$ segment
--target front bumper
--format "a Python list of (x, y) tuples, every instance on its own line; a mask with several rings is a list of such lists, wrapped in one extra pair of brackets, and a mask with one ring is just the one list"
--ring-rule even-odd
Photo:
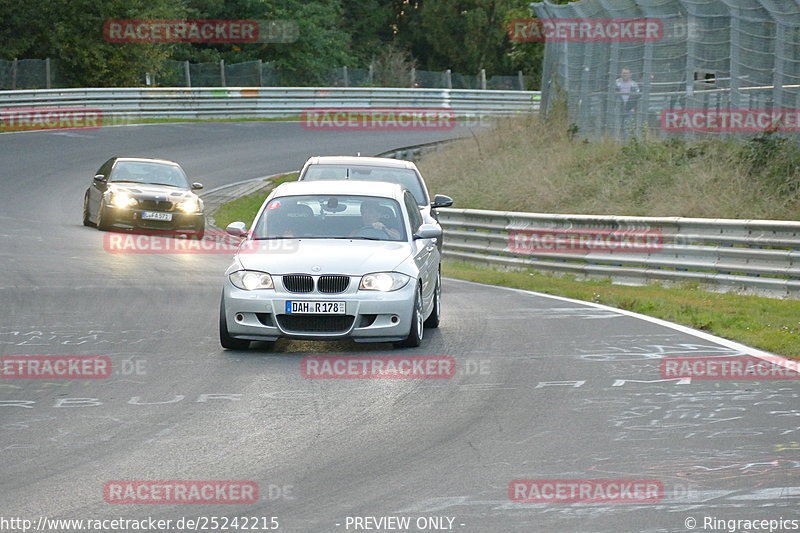
[[(273, 276), (276, 289), (247, 291), (234, 287), (226, 277), (223, 293), (224, 311), (229, 335), (234, 338), (256, 341), (273, 341), (279, 338), (288, 338), (314, 340), (331, 340), (349, 338), (364, 342), (395, 342), (405, 339), (410, 332), (415, 294), (415, 284), (413, 279), (404, 288), (391, 292), (385, 292), (357, 290), (361, 276), (352, 276), (348, 290), (338, 294), (324, 294), (316, 291), (308, 293), (291, 293), (282, 288), (280, 276)], [(286, 315), (286, 300), (299, 301), (345, 301), (345, 315)]]
[(205, 217), (203, 212), (196, 213), (169, 212), (172, 216), (170, 221), (152, 220), (142, 219), (142, 213), (146, 210), (125, 208), (119, 208), (112, 206), (107, 206), (106, 216), (109, 223), (118, 226), (126, 226), (132, 229), (141, 229), (175, 231), (202, 231), (205, 226)]

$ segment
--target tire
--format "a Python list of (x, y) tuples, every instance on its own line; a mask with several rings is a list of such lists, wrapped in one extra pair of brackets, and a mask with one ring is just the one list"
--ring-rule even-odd
[(191, 236), (194, 239), (198, 240), (202, 240), (204, 238), (205, 232), (203, 228), (192, 233)]
[(434, 299), (433, 308), (429, 317), (425, 320), (424, 327), (433, 329), (438, 328), (440, 322), (441, 310), (441, 277), (440, 272), (437, 274), (436, 285), (434, 291)]
[(411, 328), (408, 336), (405, 340), (398, 343), (398, 346), (405, 347), (416, 347), (420, 346), (423, 337), (424, 329), (424, 325), (422, 303), (421, 286), (419, 286), (415, 299), (413, 311), (411, 317)]
[(98, 209), (96, 222), (96, 226), (98, 230), (104, 231), (108, 231), (112, 225), (106, 220), (107, 218), (105, 203), (105, 201), (101, 199)]
[(228, 331), (224, 305), (224, 299), (221, 299), (220, 305), (219, 328), (220, 345), (225, 349), (240, 350), (245, 350), (249, 348), (250, 344), (250, 340), (237, 339), (230, 336)]
[(90, 219), (89, 213), (88, 198), (88, 192), (84, 196), (83, 211), (83, 225), (89, 227), (94, 226)]

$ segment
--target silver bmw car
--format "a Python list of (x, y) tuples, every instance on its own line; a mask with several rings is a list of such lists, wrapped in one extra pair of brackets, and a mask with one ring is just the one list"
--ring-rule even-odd
[(230, 223), (227, 232), (245, 238), (225, 276), (219, 319), (220, 341), (225, 349), (246, 349), (251, 341), (274, 341), (282, 337), (299, 339), (326, 340), (349, 338), (365, 342), (392, 342), (402, 346), (418, 346), (422, 341), (424, 327), (438, 327), (441, 310), (440, 253), (436, 243), (442, 235), (439, 225), (425, 223), (412, 193), (402, 185), (385, 182), (360, 182), (338, 180), (315, 182), (304, 181), (285, 183), (273, 190), (260, 209), (249, 232), (243, 222)]

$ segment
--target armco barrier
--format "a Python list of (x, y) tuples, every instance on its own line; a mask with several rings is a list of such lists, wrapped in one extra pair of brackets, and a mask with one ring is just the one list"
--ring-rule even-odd
[[(763, 220), (747, 220), (650, 217), (637, 217), (523, 213), (449, 208), (439, 210), (439, 218), (444, 230), (444, 258), (493, 267), (539, 270), (573, 274), (579, 277), (608, 277), (622, 283), (641, 283), (649, 281), (683, 281), (696, 282), (705, 287), (761, 293), (777, 296), (800, 297), (800, 222)], [(601, 251), (529, 250), (524, 253), (513, 250), (510, 232), (540, 230), (556, 234), (560, 232), (653, 232), (661, 235), (661, 243), (657, 250), (644, 251)]]
[(273, 118), (299, 115), (303, 110), (318, 108), (441, 108), (452, 110), (457, 116), (490, 115), (502, 116), (538, 111), (540, 92), (447, 89), (351, 88), (277, 87), (229, 88), (124, 88), (31, 90), (0, 91), (0, 108), (85, 108), (100, 109), (107, 124), (110, 118)]

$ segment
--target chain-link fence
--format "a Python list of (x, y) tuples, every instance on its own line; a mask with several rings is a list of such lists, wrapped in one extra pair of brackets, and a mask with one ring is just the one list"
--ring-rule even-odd
[[(399, 87), (513, 90), (530, 90), (537, 82), (519, 72), (516, 76), (493, 76), (487, 80), (485, 74), (464, 75), (447, 71), (425, 71), (413, 69), (398, 71), (391, 71), (371, 66), (367, 69), (346, 67), (331, 68), (326, 77), (330, 86), (339, 87)], [(273, 65), (259, 60), (227, 65), (224, 61), (199, 63), (183, 61), (166, 60), (157, 69), (144, 75), (140, 83), (145, 86), (166, 87), (226, 87), (291, 86), (303, 86), (307, 83), (282, 83), (280, 74)], [(0, 61), (0, 90), (64, 87), (64, 82), (58, 74), (58, 62), (49, 60), (26, 60)]]
[(800, 0), (582, 0), (565, 5), (532, 3), (546, 42), (542, 86), (542, 109), (547, 112), (566, 100), (568, 117), (583, 135), (625, 137), (646, 133), (660, 137), (696, 138), (700, 136), (751, 136), (761, 131), (783, 131), (797, 138), (800, 125)]

